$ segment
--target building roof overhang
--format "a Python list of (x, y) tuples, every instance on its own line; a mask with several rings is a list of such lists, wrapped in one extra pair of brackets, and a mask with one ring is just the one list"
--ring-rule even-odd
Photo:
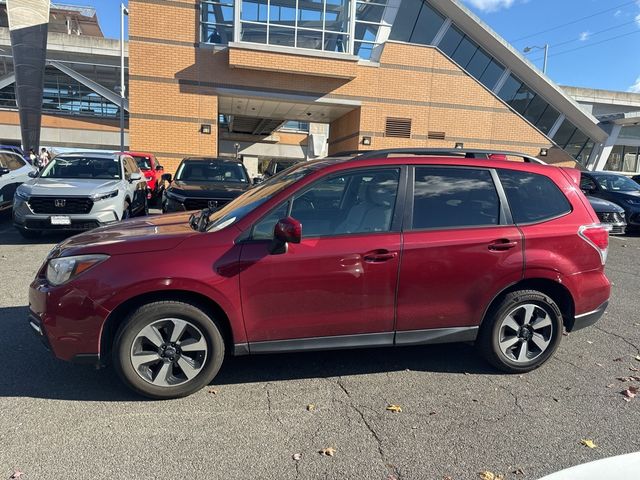
[(517, 50), (501, 37), (472, 12), (457, 0), (429, 0), (440, 12), (448, 17), (460, 28), (523, 81), (563, 114), (567, 119), (597, 142), (604, 142), (609, 135), (598, 126), (598, 119), (582, 110), (576, 102), (548, 77), (541, 72)]

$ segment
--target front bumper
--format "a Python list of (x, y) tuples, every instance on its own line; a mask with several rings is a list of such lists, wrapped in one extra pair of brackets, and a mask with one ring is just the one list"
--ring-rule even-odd
[(30, 327), (46, 346), (57, 358), (68, 361), (97, 363), (100, 352), (100, 334), (102, 327), (110, 312), (94, 302), (87, 296), (85, 291), (69, 285), (63, 285), (56, 287), (50, 286), (45, 279), (39, 276), (31, 284), (29, 290), (29, 313), (28, 322)]
[(590, 312), (575, 316), (575, 320), (571, 332), (576, 331), (585, 328), (594, 324), (603, 316), (609, 303), (608, 299), (596, 309)]
[(612, 212), (601, 212), (596, 214), (597, 215), (601, 223), (607, 225), (611, 226), (610, 235), (620, 235), (626, 232), (627, 225), (624, 213)]
[(105, 205), (105, 208), (85, 214), (68, 214), (62, 213), (59, 215), (69, 217), (70, 221), (70, 225), (55, 225), (51, 223), (51, 217), (56, 216), (52, 214), (37, 214), (33, 212), (25, 201), (16, 198), (13, 209), (13, 221), (15, 226), (26, 230), (41, 231), (49, 230), (54, 231), (83, 231), (88, 230), (113, 223), (119, 221), (118, 213), (109, 205)]

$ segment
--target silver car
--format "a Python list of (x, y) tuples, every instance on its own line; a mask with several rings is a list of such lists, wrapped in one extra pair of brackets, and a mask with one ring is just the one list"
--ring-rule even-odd
[(147, 195), (147, 184), (132, 156), (119, 154), (76, 153), (61, 155), (52, 160), (37, 177), (21, 185), (15, 192), (13, 211), (14, 225), (25, 238), (34, 238), (44, 231), (55, 230), (86, 230), (125, 219), (131, 216), (144, 215), (148, 214)]
[(19, 185), (30, 179), (30, 174), (35, 175), (38, 171), (32, 166), (21, 156), (16, 153), (8, 151), (0, 151), (0, 212), (9, 209), (12, 205), (14, 194)]

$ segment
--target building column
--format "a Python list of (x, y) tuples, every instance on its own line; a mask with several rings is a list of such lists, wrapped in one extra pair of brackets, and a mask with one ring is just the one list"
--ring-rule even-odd
[(592, 155), (593, 161), (586, 166), (590, 170), (599, 171), (604, 170), (606, 164), (608, 160), (613, 148), (616, 144), (622, 127), (621, 125), (613, 125), (611, 133), (603, 145), (602, 143), (595, 155)]
[(15, 89), (20, 121), (22, 142), (24, 151), (39, 149), (46, 53), (50, 4), (50, 0), (7, 0), (7, 9), (16, 82)]

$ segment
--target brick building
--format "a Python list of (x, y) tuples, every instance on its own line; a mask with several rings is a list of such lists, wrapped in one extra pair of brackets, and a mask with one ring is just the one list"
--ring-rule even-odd
[[(455, 147), (515, 150), (538, 156), (542, 149), (555, 147), (553, 159), (575, 160), (589, 168), (598, 162), (608, 135), (594, 118), (457, 0), (129, 0), (130, 103), (130, 135), (132, 149), (153, 151), (170, 170), (186, 155), (234, 155), (236, 146), (251, 169), (263, 158), (297, 156), (312, 157), (344, 151), (399, 147)], [(311, 126), (309, 134), (282, 129), (293, 122)]]

